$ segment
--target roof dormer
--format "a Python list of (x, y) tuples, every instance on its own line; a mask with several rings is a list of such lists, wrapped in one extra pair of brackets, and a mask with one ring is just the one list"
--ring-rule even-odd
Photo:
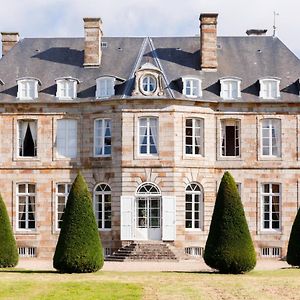
[(79, 80), (75, 78), (68, 76), (70, 77), (62, 77), (58, 78), (55, 80), (57, 87), (56, 97), (60, 99), (61, 100), (72, 100), (77, 98), (77, 84), (79, 84)]
[(241, 98), (241, 78), (236, 77), (232, 76), (226, 76), (228, 77), (224, 77), (220, 78), (221, 91), (220, 92), (220, 97), (224, 99), (225, 100), (229, 100)]
[(190, 76), (185, 76), (183, 77), (182, 78), (182, 85), (183, 83), (182, 90), (182, 94), (187, 97), (190, 98), (198, 98), (202, 96), (202, 81), (201, 79)]
[(41, 83), (39, 79), (31, 77), (23, 77), (18, 79), (17, 80), (18, 90), (17, 94), (17, 98), (20, 100), (33, 100), (38, 98), (38, 85), (41, 85)]
[(265, 77), (259, 79), (260, 88), (259, 97), (263, 99), (275, 99), (280, 98), (280, 87), (279, 89), (280, 83), (280, 78), (276, 77)]

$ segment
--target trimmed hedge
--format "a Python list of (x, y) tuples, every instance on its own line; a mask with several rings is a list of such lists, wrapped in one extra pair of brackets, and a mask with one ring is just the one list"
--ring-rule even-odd
[(289, 240), (287, 255), (287, 263), (293, 266), (297, 266), (300, 267), (300, 209), (299, 209), (293, 224)]
[(85, 273), (94, 272), (102, 268), (103, 264), (103, 252), (98, 230), (93, 210), (92, 200), (86, 183), (80, 172), (76, 178), (71, 188), (64, 213), (62, 225), (53, 260), (53, 264), (54, 268), (63, 273)]
[(19, 254), (18, 256), (18, 251), (13, 233), (12, 228), (7, 211), (6, 207), (1, 195), (0, 196), (0, 266), (1, 268), (12, 267), (16, 266), (18, 262)]
[(205, 248), (204, 257), (206, 264), (212, 268), (219, 270), (222, 273), (228, 273), (237, 274), (246, 272), (252, 270), (256, 264), (256, 255), (255, 251), (248, 227), (239, 193), (234, 180), (229, 172), (225, 172), (221, 181), (216, 200), (208, 237)]

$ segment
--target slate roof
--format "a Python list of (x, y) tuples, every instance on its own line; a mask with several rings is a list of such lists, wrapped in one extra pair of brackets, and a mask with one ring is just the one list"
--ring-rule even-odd
[(260, 101), (258, 78), (270, 76), (280, 78), (281, 98), (277, 101), (300, 101), (299, 94), (300, 60), (278, 39), (268, 36), (249, 36), (245, 37), (218, 37), (218, 72), (207, 72), (200, 70), (200, 37), (156, 37), (152, 38), (134, 37), (105, 37), (101, 40), (107, 43), (107, 47), (102, 47), (102, 63), (100, 68), (83, 68), (83, 60), (84, 38), (26, 38), (22, 40), (5, 56), (0, 61), (0, 78), (5, 84), (0, 86), (0, 101), (16, 101), (17, 90), (16, 79), (23, 77), (34, 77), (39, 79), (42, 84), (39, 88), (39, 101), (60, 101), (55, 98), (56, 88), (55, 79), (70, 76), (79, 80), (78, 95), (79, 100), (91, 100), (95, 98), (96, 78), (105, 75), (110, 75), (126, 79), (126, 82), (119, 81), (116, 87), (116, 98), (130, 98), (134, 85), (134, 72), (144, 64), (148, 62), (159, 68), (163, 73), (166, 94), (162, 97), (190, 100), (181, 94), (181, 83), (179, 79), (183, 76), (191, 75), (202, 79), (203, 96), (197, 100), (224, 101), (219, 97), (220, 91), (219, 81), (221, 77), (232, 76), (241, 78), (242, 101)]

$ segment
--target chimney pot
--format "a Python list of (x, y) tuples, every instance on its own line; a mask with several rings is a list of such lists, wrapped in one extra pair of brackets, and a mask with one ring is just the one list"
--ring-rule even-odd
[(19, 33), (15, 32), (1, 32), (2, 40), (2, 56), (6, 55), (19, 41)]

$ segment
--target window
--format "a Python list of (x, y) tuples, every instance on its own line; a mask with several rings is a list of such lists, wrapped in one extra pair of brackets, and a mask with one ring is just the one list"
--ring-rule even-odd
[(188, 229), (202, 229), (203, 225), (203, 195), (201, 187), (197, 184), (195, 183), (191, 183), (193, 184), (188, 185), (186, 189), (185, 198), (185, 228)]
[(153, 76), (149, 75), (147, 75), (142, 78), (142, 88), (144, 92), (148, 94), (149, 93), (153, 93), (156, 89), (156, 80)]
[(265, 247), (261, 248), (261, 257), (268, 257), (270, 258), (281, 257), (281, 248), (277, 247)]
[(68, 183), (58, 183), (56, 186), (56, 230), (61, 229), (63, 215), (67, 201), (68, 197), (72, 184)]
[(107, 119), (96, 119), (94, 123), (94, 156), (111, 156), (111, 120)]
[(183, 94), (187, 97), (195, 98), (197, 97), (201, 97), (202, 95), (201, 84), (201, 80), (197, 79), (189, 78), (183, 78)]
[(220, 79), (221, 88), (221, 92), (220, 96), (224, 99), (226, 100), (233, 99), (237, 99), (241, 97), (241, 93), (240, 88), (241, 80), (239, 79), (235, 79), (229, 78), (227, 79)]
[(100, 229), (110, 229), (111, 227), (111, 188), (106, 184), (98, 184), (95, 189), (94, 192), (94, 205), (96, 218), (99, 230)]
[(262, 228), (265, 230), (280, 230), (280, 206), (281, 188), (279, 184), (271, 184), (267, 183), (269, 184), (262, 184)]
[(17, 184), (17, 229), (26, 230), (34, 230), (36, 226), (35, 207), (35, 194), (36, 190), (35, 188), (35, 184), (23, 183), (21, 184)]
[(19, 120), (18, 123), (18, 142), (19, 156), (22, 157), (36, 157), (37, 155), (37, 121), (35, 120)]
[(185, 250), (185, 254), (192, 256), (197, 256), (202, 257), (204, 252), (204, 248), (202, 247), (186, 247)]
[(18, 250), (19, 256), (22, 257), (36, 257), (36, 248), (32, 247), (19, 247)]
[(68, 100), (75, 99), (77, 96), (77, 85), (78, 81), (77, 79), (69, 78), (62, 78), (60, 79), (56, 79), (57, 87), (56, 97), (57, 97), (62, 100)]
[(37, 98), (38, 98), (38, 84), (40, 84), (40, 81), (37, 79), (30, 79), (23, 78), (17, 80), (18, 87), (17, 98), (21, 100), (33, 100)]
[(279, 88), (280, 80), (278, 79), (261, 79), (259, 80), (260, 86), (260, 90), (259, 97), (263, 98), (264, 99), (275, 99), (280, 97), (280, 93)]
[(71, 158), (75, 158), (77, 154), (77, 122), (76, 120), (68, 119), (62, 119), (57, 121), (57, 135), (56, 146), (58, 155), (61, 156)]
[(98, 78), (96, 81), (96, 98), (98, 99), (111, 97), (111, 96), (115, 95), (114, 85), (115, 83), (115, 78), (113, 77), (101, 77), (103, 78)]
[(191, 119), (186, 119), (185, 124), (185, 152), (186, 154), (195, 155), (202, 155), (202, 157), (204, 153), (203, 148), (204, 141), (203, 134), (204, 130), (203, 129), (203, 119), (199, 119), (189, 118)]
[(279, 119), (264, 119), (260, 122), (262, 122), (261, 127), (262, 132), (261, 134), (262, 142), (261, 140), (262, 155), (265, 156), (271, 156), (280, 157), (281, 147), (281, 120)]
[(158, 154), (158, 119), (153, 117), (148, 117), (144, 118), (140, 118), (139, 121), (139, 154), (154, 155)]
[(239, 157), (240, 155), (240, 124), (239, 120), (228, 119), (226, 120), (221, 120), (221, 128), (222, 126), (221, 135), (221, 155), (224, 157), (230, 156), (233, 157)]

